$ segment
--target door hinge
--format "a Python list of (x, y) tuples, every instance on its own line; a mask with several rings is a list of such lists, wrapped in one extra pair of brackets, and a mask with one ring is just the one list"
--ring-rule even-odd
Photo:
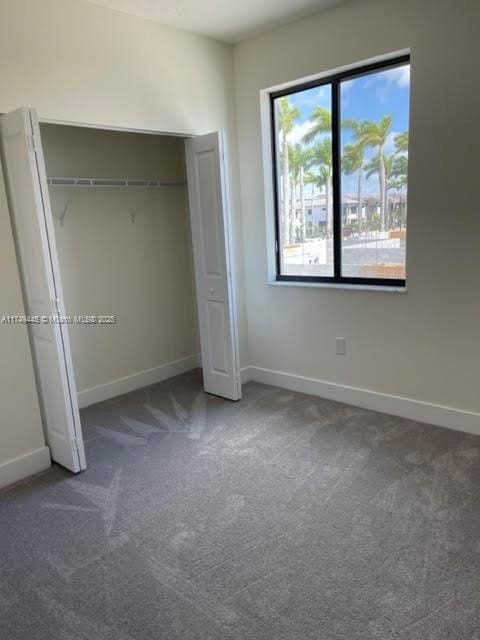
[(77, 452), (78, 452), (80, 447), (79, 446), (79, 442), (77, 437), (74, 437), (72, 441), (74, 451)]
[(52, 298), (53, 311), (59, 316), (61, 315), (60, 308), (60, 306), (58, 298)]
[(37, 152), (38, 148), (36, 139), (35, 135), (32, 133), (27, 135), (28, 145), (29, 151), (33, 152)]

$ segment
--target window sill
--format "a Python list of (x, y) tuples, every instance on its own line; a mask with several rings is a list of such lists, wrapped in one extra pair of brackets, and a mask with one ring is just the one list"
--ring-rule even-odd
[(275, 280), (266, 282), (270, 286), (279, 286), (307, 288), (338, 289), (344, 289), (358, 291), (368, 291), (394, 293), (407, 293), (407, 287), (396, 287), (376, 285), (331, 283), (325, 282), (279, 281)]

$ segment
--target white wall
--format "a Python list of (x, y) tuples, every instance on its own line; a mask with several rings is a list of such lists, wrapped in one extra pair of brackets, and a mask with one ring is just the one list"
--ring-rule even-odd
[[(235, 130), (233, 88), (233, 56), (231, 47), (211, 40), (103, 8), (81, 0), (0, 0), (0, 113), (23, 105), (38, 107), (40, 118), (120, 127), (200, 134), (219, 129), (226, 129), (232, 151), (233, 201), (237, 202)], [(2, 410), (3, 419), (7, 421), (9, 430), (26, 423), (24, 448), (34, 450), (41, 436), (38, 421), (32, 415), (27, 419), (20, 401), (31, 393), (31, 378), (19, 375), (15, 394), (5, 394)], [(4, 274), (9, 284), (16, 277), (11, 236), (3, 232), (0, 236), (0, 255), (8, 264), (9, 272)], [(9, 343), (11, 332), (0, 325), (0, 341), (9, 347), (12, 362), (24, 362), (28, 355), (24, 344)], [(239, 299), (241, 357), (246, 361), (246, 325), (241, 280), (243, 272), (239, 265), (238, 295)], [(8, 459), (16, 455), (17, 447), (8, 435), (2, 443), (2, 458)], [(8, 312), (11, 305), (9, 290), (3, 287), (0, 291), (0, 313)], [(11, 364), (3, 357), (0, 361), (0, 380), (9, 379)], [(239, 243), (236, 252), (238, 262), (242, 253), (239, 215), (233, 215)], [(35, 437), (27, 435), (33, 429)]]
[[(69, 329), (78, 392), (102, 385), (194, 355), (198, 352), (194, 298), (192, 258), (186, 186), (152, 190), (141, 188), (50, 188), (56, 235), (67, 315), (115, 315), (117, 322), (111, 325), (70, 325)], [(42, 125), (41, 131), (48, 176), (56, 177), (80, 177), (144, 179), (185, 182), (184, 141), (180, 138), (98, 130), (56, 125)], [(68, 202), (68, 208), (62, 224), (58, 218)], [(131, 212), (136, 216), (132, 223)]]
[(201, 133), (230, 125), (231, 77), (232, 54), (230, 47), (208, 39), (94, 5), (82, 0), (0, 0), (0, 111), (4, 112), (26, 104), (37, 107), (42, 118), (171, 132)]
[[(478, 195), (478, 168), (480, 93), (478, 66), (478, 36), (480, 24), (480, 3), (470, 0), (358, 0), (289, 25), (235, 47), (236, 104), (239, 146), (241, 195), (245, 251), (244, 255), (250, 362), (256, 366), (477, 412), (480, 408), (478, 388), (480, 355), (478, 332), (480, 309), (478, 282), (480, 271)], [(412, 67), (411, 124), (407, 277), (409, 290), (406, 294), (280, 287), (268, 286), (260, 124), (259, 91), (270, 86), (411, 47)], [(346, 336), (348, 354), (343, 358), (335, 355), (335, 336)]]

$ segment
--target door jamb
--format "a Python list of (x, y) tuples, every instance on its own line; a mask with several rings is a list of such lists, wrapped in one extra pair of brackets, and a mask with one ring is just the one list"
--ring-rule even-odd
[(188, 139), (196, 136), (197, 134), (190, 132), (177, 132), (145, 129), (115, 125), (99, 124), (62, 120), (58, 119), (44, 118), (39, 118), (39, 124), (52, 124), (62, 126), (68, 126), (80, 128), (86, 128), (90, 129), (112, 131), (116, 132), (135, 133), (149, 135), (166, 136), (182, 138)]

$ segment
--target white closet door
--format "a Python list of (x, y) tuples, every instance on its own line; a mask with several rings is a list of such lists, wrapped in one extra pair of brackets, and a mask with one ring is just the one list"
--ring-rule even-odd
[[(59, 269), (49, 197), (37, 115), (34, 109), (22, 108), (0, 117), (0, 124), (5, 172), (26, 311), (29, 316), (49, 317), (56, 314), (65, 315)], [(37, 384), (45, 432), (52, 459), (73, 472), (78, 472), (86, 466), (67, 326), (63, 324), (48, 322), (29, 324), (30, 339), (36, 371)]]
[(205, 391), (233, 400), (239, 400), (241, 396), (238, 345), (232, 276), (231, 225), (229, 219), (223, 137), (220, 131), (186, 140), (186, 151), (188, 186), (195, 269), (195, 273), (203, 374)]

